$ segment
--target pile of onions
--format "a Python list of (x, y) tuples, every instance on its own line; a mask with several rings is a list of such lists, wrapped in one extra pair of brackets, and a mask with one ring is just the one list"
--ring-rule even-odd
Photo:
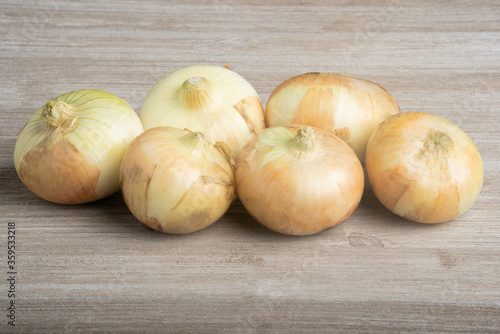
[(181, 234), (195, 232), (212, 224), (225, 214), (237, 194), (245, 208), (258, 222), (276, 232), (291, 235), (311, 235), (339, 224), (350, 217), (360, 202), (364, 188), (363, 163), (374, 193), (383, 205), (396, 214), (409, 220), (422, 223), (441, 223), (459, 216), (474, 204), (482, 188), (484, 171), (480, 154), (469, 137), (454, 124), (435, 115), (418, 112), (401, 113), (398, 104), (387, 90), (373, 82), (336, 73), (305, 73), (282, 82), (269, 97), (265, 113), (255, 89), (242, 77), (225, 66), (194, 65), (182, 68), (164, 77), (148, 92), (138, 116), (126, 102), (113, 94), (96, 90), (77, 90), (52, 99), (33, 114), (17, 138), (14, 155), (15, 168), (22, 182), (39, 197), (55, 203), (78, 204), (98, 200), (121, 189), (125, 203), (135, 217), (146, 226), (165, 233)]
[(34, 193), (45, 200), (62, 204), (78, 204), (98, 200), (119, 190), (118, 173), (123, 152), (130, 142), (143, 131), (141, 122), (134, 110), (122, 99), (112, 94), (96, 90), (78, 90), (61, 95), (51, 100), (35, 112), (21, 131), (16, 142), (14, 156), (15, 167), (22, 182)]
[(180, 234), (195, 232), (208, 226), (217, 220), (226, 212), (234, 198), (234, 172), (231, 158), (223, 143), (212, 145), (202, 133), (168, 127), (158, 127), (147, 130), (133, 141), (124, 154), (120, 170), (120, 180), (123, 197), (128, 207), (135, 217), (146, 226), (165, 233)]
[(332, 73), (319, 73), (315, 72), (295, 76), (281, 83), (271, 94), (266, 105), (266, 123), (268, 127), (292, 124), (298, 124), (314, 126), (333, 132), (352, 147), (362, 163), (364, 163), (366, 144), (371, 133), (375, 127), (390, 116), (400, 112), (397, 102), (389, 92), (381, 86), (373, 82), (348, 76), (344, 74)]
[(386, 208), (400, 216), (412, 221), (423, 223), (439, 223), (451, 220), (469, 209), (475, 202), (481, 190), (483, 182), (483, 166), (480, 154), (470, 138), (460, 128), (448, 121), (435, 115), (419, 112), (406, 112), (392, 117), (377, 127), (373, 132), (368, 142), (366, 154), (366, 169), (369, 181), (376, 196)]
[(270, 229), (280, 233), (292, 235), (311, 235), (345, 221), (353, 212), (359, 203), (363, 193), (364, 183), (364, 175), (362, 166), (354, 152), (347, 144), (331, 133), (321, 129), (307, 126), (280, 126), (266, 129), (250, 140), (240, 153), (236, 165), (236, 189), (240, 200), (249, 213), (259, 222)]
[(159, 126), (167, 126), (201, 132), (213, 143), (218, 141), (225, 142), (229, 147), (235, 160), (244, 144), (258, 131), (265, 127), (265, 120), (263, 107), (255, 89), (240, 75), (225, 67), (205, 65), (196, 65), (183, 68), (173, 72), (161, 79), (148, 93), (142, 105), (139, 115), (145, 130)]

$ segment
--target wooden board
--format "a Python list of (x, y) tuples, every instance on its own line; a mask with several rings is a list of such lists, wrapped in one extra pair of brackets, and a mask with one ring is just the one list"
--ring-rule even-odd
[[(496, 1), (287, 1), (107, 1), (32, 1), (0, 0), (0, 197), (1, 236), (0, 332), (25, 333), (300, 333), (500, 333), (500, 134), (500, 4)], [(237, 201), (217, 223), (197, 233), (180, 236), (165, 235), (143, 227), (129, 212), (119, 193), (94, 203), (77, 206), (62, 206), (43, 201), (28, 191), (16, 175), (12, 157), (17, 135), (33, 112), (56, 95), (80, 88), (102, 89), (124, 98), (138, 112), (148, 90), (162, 77), (175, 69), (194, 64), (228, 65), (256, 88), (264, 105), (273, 89), (285, 79), (308, 71), (343, 72), (380, 83), (394, 95), (403, 112), (417, 110), (437, 114), (457, 124), (472, 138), (484, 158), (485, 178), (482, 193), (472, 209), (450, 222), (431, 226), (407, 222), (383, 208), (367, 185), (361, 204), (348, 221), (319, 235), (301, 238), (278, 235), (257, 224)], [(15, 274), (8, 274), (8, 222), (15, 222)], [(15, 328), (8, 324), (10, 300), (15, 300)]]

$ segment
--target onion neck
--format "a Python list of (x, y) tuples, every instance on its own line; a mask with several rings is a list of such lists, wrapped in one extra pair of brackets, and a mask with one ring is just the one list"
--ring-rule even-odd
[(443, 132), (439, 131), (431, 131), (428, 135), (425, 141), (424, 146), (426, 148), (432, 151), (436, 151), (440, 152), (445, 151), (453, 145), (453, 141), (448, 135)]
[(314, 133), (312, 128), (307, 126), (302, 126), (299, 130), (293, 139), (290, 141), (291, 147), (298, 151), (303, 152), (312, 152), (314, 149)]
[(427, 135), (423, 141), (423, 147), (420, 151), (420, 157), (424, 159), (433, 159), (437, 157), (441, 156), (447, 153), (449, 149), (453, 147), (453, 141), (448, 135), (443, 132), (439, 131), (430, 131)]
[(204, 149), (205, 145), (206, 145), (210, 143), (206, 137), (200, 132), (191, 132), (190, 130), (190, 132), (183, 136), (179, 138), (179, 142), (183, 145), (185, 146), (186, 150), (190, 151), (190, 152), (194, 151), (199, 148), (203, 147)]
[(63, 101), (52, 100), (47, 103), (44, 106), (41, 114), (41, 118), (45, 121), (47, 126), (53, 127), (59, 130), (61, 134), (65, 134), (73, 130), (77, 126), (77, 121), (76, 112), (71, 105)]
[(202, 109), (206, 107), (213, 103), (214, 97), (216, 91), (212, 85), (206, 78), (202, 77), (193, 77), (186, 80), (182, 85), (181, 91), (181, 95), (187, 108), (190, 109)]

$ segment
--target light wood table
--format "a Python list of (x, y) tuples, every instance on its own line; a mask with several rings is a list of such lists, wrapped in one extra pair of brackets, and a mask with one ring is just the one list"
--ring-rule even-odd
[[(1, 221), (0, 332), (20, 333), (360, 333), (500, 333), (500, 75), (500, 5), (498, 1), (279, 1), (115, 1), (34, 1), (0, 0), (0, 217)], [(367, 185), (362, 201), (350, 219), (335, 228), (311, 237), (290, 237), (271, 232), (253, 220), (239, 202), (234, 204), (223, 218), (205, 230), (184, 236), (166, 235), (145, 228), (130, 214), (119, 193), (95, 203), (76, 206), (56, 205), (37, 198), (18, 180), (12, 158), (17, 135), (33, 112), (53, 97), (72, 90), (87, 88), (106, 90), (125, 99), (138, 112), (148, 90), (162, 77), (179, 68), (194, 64), (228, 65), (256, 88), (264, 105), (273, 89), (285, 79), (306, 72), (343, 72), (380, 83), (394, 95), (403, 111), (422, 111), (437, 114), (457, 124), (472, 138), (483, 157), (485, 172), (483, 191), (472, 209), (450, 222), (431, 226), (407, 222), (384, 209)], [(10, 309), (7, 238), (9, 221), (16, 223), (15, 328), (7, 324)]]

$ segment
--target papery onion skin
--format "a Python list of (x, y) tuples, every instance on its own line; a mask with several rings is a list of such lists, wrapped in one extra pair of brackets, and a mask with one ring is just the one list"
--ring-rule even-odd
[(234, 182), (234, 169), (230, 158), (219, 142), (215, 147), (201, 133), (169, 127), (158, 127), (147, 130), (133, 141), (124, 154), (120, 170), (120, 179), (122, 194), (126, 204), (135, 217), (146, 226), (161, 232), (173, 234), (182, 234), (191, 233), (202, 229), (217, 221), (227, 210), (235, 197)]
[(122, 155), (129, 143), (144, 130), (138, 116), (128, 103), (114, 94), (98, 90), (83, 89), (63, 94), (51, 100), (35, 112), (21, 131), (16, 142), (14, 157), (15, 168), (22, 182), (36, 195), (51, 202), (62, 204), (80, 204), (94, 201), (105, 197), (119, 190), (118, 172)]
[(476, 201), (482, 188), (484, 173), (482, 160), (479, 151), (466, 133), (448, 120), (432, 114), (420, 112), (405, 112), (390, 118), (375, 129), (368, 142), (366, 154), (366, 169), (369, 181), (376, 196), (384, 206), (394, 213), (409, 220), (421, 223), (440, 223), (448, 221), (467, 211)]
[(257, 132), (265, 127), (265, 119), (263, 106), (253, 86), (240, 75), (225, 67), (206, 65), (192, 65), (177, 70), (169, 74), (156, 83), (148, 93), (144, 101), (139, 114), (145, 130), (159, 126), (168, 126), (188, 129), (201, 132), (213, 143), (220, 141), (224, 142), (230, 147), (234, 161), (245, 143)]
[(351, 148), (343, 141), (329, 132), (318, 128), (303, 126), (280, 126), (266, 129), (250, 140), (241, 152), (237, 160), (235, 173), (237, 194), (245, 208), (258, 222), (272, 230), (286, 235), (311, 235), (339, 224), (351, 216), (361, 200), (364, 187), (364, 173), (360, 162)]
[(332, 132), (350, 145), (354, 150), (361, 162), (364, 163), (366, 144), (371, 133), (375, 127), (388, 117), (401, 111), (393, 96), (384, 87), (370, 81), (338, 73), (328, 73), (310, 72), (293, 77), (278, 85), (270, 96), (266, 105), (266, 123), (268, 127), (292, 124), (301, 124), (319, 127)]

